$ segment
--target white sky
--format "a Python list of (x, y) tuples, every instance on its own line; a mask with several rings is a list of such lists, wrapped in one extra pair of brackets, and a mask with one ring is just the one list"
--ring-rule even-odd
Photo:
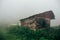
[(60, 0), (0, 0), (0, 23), (4, 23), (11, 24), (17, 23), (20, 19), (25, 18), (32, 15), (40, 13), (46, 11), (52, 10), (54, 12), (55, 16), (56, 19), (51, 21), (51, 25), (53, 26), (58, 25), (60, 24)]

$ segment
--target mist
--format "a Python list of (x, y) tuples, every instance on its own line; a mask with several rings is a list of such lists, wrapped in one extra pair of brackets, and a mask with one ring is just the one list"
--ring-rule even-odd
[(60, 0), (0, 0), (0, 24), (6, 24), (10, 25), (11, 24), (15, 24), (19, 23), (19, 20), (30, 16), (33, 15), (46, 11), (52, 10), (54, 12), (55, 16), (55, 20), (51, 20), (51, 26), (60, 25)]

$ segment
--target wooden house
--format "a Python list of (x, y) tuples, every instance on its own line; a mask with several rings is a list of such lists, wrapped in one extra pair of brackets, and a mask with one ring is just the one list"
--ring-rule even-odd
[(44, 12), (34, 15), (31, 16), (20, 20), (21, 24), (21, 26), (25, 26), (30, 28), (32, 29), (36, 29), (39, 28), (37, 29), (44, 28), (49, 28), (50, 26), (50, 20), (55, 19), (55, 16), (53, 12), (51, 11), (47, 11), (45, 12)]

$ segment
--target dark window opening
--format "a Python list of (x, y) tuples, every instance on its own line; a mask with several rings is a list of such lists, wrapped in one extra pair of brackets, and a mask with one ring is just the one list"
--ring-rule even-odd
[(40, 19), (35, 20), (37, 21), (37, 27), (40, 28), (46, 27), (47, 24), (45, 19), (40, 18)]

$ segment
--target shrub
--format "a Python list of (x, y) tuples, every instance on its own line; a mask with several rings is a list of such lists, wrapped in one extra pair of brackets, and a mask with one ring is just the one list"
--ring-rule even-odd
[(56, 29), (52, 28), (48, 29), (44, 28), (45, 29), (36, 29), (35, 31), (23, 26), (21, 26), (15, 25), (17, 26), (13, 26), (9, 27), (6, 33), (4, 33), (0, 31), (0, 40), (60, 40), (59, 36), (60, 38), (60, 29)]

